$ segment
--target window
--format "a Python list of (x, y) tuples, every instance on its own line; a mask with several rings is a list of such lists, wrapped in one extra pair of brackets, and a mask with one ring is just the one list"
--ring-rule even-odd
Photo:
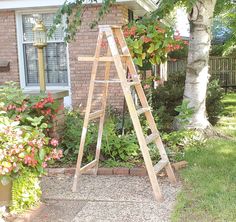
[[(53, 38), (48, 39), (48, 45), (44, 50), (45, 72), (46, 78), (47, 86), (68, 86), (68, 81), (67, 58), (67, 45), (63, 42), (64, 36), (64, 32), (59, 26), (54, 34)], [(48, 30), (53, 23), (54, 13), (45, 13), (41, 14), (22, 14), (22, 31), (23, 35), (22, 39), (23, 57), (24, 62), (25, 84), (27, 86), (39, 86), (38, 72), (37, 49), (33, 45), (33, 32), (32, 30), (35, 23), (35, 16), (40, 16)]]

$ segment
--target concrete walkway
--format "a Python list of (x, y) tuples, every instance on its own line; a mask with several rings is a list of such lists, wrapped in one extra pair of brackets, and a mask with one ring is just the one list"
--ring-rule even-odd
[(80, 190), (76, 193), (71, 193), (72, 181), (72, 177), (66, 176), (58, 177), (44, 177), (42, 181), (43, 193), (43, 201), (45, 202), (45, 206), (37, 217), (34, 222), (111, 222), (140, 222), (144, 221), (155, 222), (163, 222), (170, 221), (170, 217), (177, 193), (180, 189), (180, 184), (173, 186), (165, 179), (159, 179), (160, 184), (165, 198), (164, 202), (160, 203), (154, 200), (151, 188), (150, 183), (147, 177), (141, 177), (105, 176), (95, 176), (82, 175), (80, 182)]

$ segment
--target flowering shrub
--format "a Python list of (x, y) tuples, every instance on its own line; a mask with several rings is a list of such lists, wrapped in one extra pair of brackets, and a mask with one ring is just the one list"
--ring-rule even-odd
[(50, 95), (31, 96), (31, 97), (24, 95), (21, 89), (18, 88), (15, 83), (9, 83), (0, 89), (0, 182), (4, 184), (8, 183), (10, 179), (12, 179), (19, 175), (24, 169), (29, 170), (39, 176), (44, 173), (44, 169), (49, 162), (62, 157), (62, 150), (57, 150), (58, 142), (55, 138), (49, 138), (49, 134), (53, 119), (59, 108), (58, 104), (54, 100)]
[(26, 168), (31, 170), (32, 172), (36, 172), (37, 175), (41, 175), (44, 173), (44, 169), (49, 161), (56, 159), (60, 159), (62, 156), (62, 151), (56, 149), (58, 143), (55, 139), (51, 139), (44, 134), (43, 131), (47, 126), (45, 123), (41, 123), (42, 118), (35, 118), (30, 120), (34, 126), (30, 126), (20, 125), (20, 121), (15, 121), (10, 119), (2, 112), (0, 116), (0, 178), (2, 184), (7, 184), (9, 180), (17, 176), (22, 170)]
[(175, 51), (181, 49), (185, 44), (189, 43), (181, 40), (179, 33), (174, 36), (174, 32), (171, 28), (157, 20), (154, 20), (148, 17), (143, 18), (131, 23), (124, 27), (124, 33), (131, 55), (134, 59), (134, 63), (141, 67), (143, 66), (143, 63), (159, 64), (165, 62), (167, 59), (167, 53)]

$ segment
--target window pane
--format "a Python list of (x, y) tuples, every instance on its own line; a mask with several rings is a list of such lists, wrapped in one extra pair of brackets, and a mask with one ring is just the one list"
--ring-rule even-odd
[[(35, 23), (35, 19), (39, 17), (43, 20), (45, 27), (46, 25), (47, 30), (49, 30), (53, 23), (53, 21), (55, 14), (53, 13), (45, 13), (43, 14), (38, 14), (24, 15), (22, 16), (23, 28), (23, 41), (26, 42), (33, 42), (33, 33), (32, 29), (33, 29)], [(50, 41), (63, 41), (64, 37), (64, 33), (62, 27), (58, 26), (56, 30), (51, 39), (47, 39)]]
[[(67, 66), (67, 62), (66, 45), (63, 41), (64, 37), (64, 33), (61, 27), (57, 27), (57, 29), (54, 34), (53, 38), (50, 39), (48, 45), (44, 50), (45, 72), (47, 85), (64, 86), (68, 86)], [(35, 19), (39, 17), (42, 18), (45, 25), (48, 30), (53, 23), (55, 13), (44, 13), (42, 14), (30, 14), (22, 15), (23, 37), (23, 48), (26, 77), (26, 82), (27, 86), (33, 86), (39, 85), (38, 72), (37, 50), (33, 45), (33, 33), (32, 29), (33, 29), (35, 23)]]
[[(67, 66), (66, 47), (65, 43), (48, 43), (48, 45), (44, 50), (45, 72), (47, 85), (52, 86), (54, 85), (59, 86), (67, 86), (68, 84), (67, 71)], [(26, 81), (28, 86), (31, 86), (38, 85), (39, 82), (38, 77), (38, 68), (37, 51), (33, 45), (28, 43), (29, 44), (24, 44), (25, 65), (26, 77)]]

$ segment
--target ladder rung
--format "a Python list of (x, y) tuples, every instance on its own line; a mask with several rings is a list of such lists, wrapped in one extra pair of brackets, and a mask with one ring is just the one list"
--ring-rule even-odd
[(95, 119), (99, 117), (101, 117), (101, 115), (102, 115), (104, 111), (102, 110), (100, 110), (93, 113), (90, 113), (89, 118), (89, 120), (91, 120)]
[[(97, 59), (95, 57), (91, 56), (79, 56), (78, 59), (78, 61), (87, 62), (93, 62)], [(103, 57), (99, 57), (98, 60), (100, 62), (112, 62), (114, 61), (113, 57), (109, 56), (101, 56)], [(131, 58), (130, 55), (120, 55), (121, 60), (124, 61), (129, 57)]]
[(130, 86), (132, 86), (137, 85), (142, 83), (139, 81), (134, 81), (132, 82), (128, 82), (129, 87)]
[(157, 173), (161, 171), (169, 162), (168, 160), (161, 160), (155, 165), (154, 166), (155, 173)]
[(121, 29), (122, 27), (123, 26), (113, 25), (100, 25), (97, 27), (102, 28), (108, 28), (117, 29)]
[(110, 80), (95, 80), (94, 83), (120, 83), (122, 82), (118, 79), (114, 79)]
[(93, 161), (84, 166), (80, 169), (80, 173), (86, 172), (87, 170), (92, 168), (97, 164), (97, 160), (93, 160)]
[[(96, 58), (95, 57), (87, 56), (80, 56), (79, 58), (78, 56), (78, 61), (85, 61), (92, 62), (96, 60)], [(113, 61), (113, 57), (100, 57), (99, 56), (98, 61), (103, 62), (112, 62)]]
[(146, 107), (148, 108), (141, 108), (137, 110), (137, 114), (140, 115), (146, 112), (149, 112), (151, 110), (150, 107)]
[(158, 138), (159, 134), (158, 133), (154, 133), (146, 137), (146, 143), (148, 144), (152, 142), (157, 138)]

